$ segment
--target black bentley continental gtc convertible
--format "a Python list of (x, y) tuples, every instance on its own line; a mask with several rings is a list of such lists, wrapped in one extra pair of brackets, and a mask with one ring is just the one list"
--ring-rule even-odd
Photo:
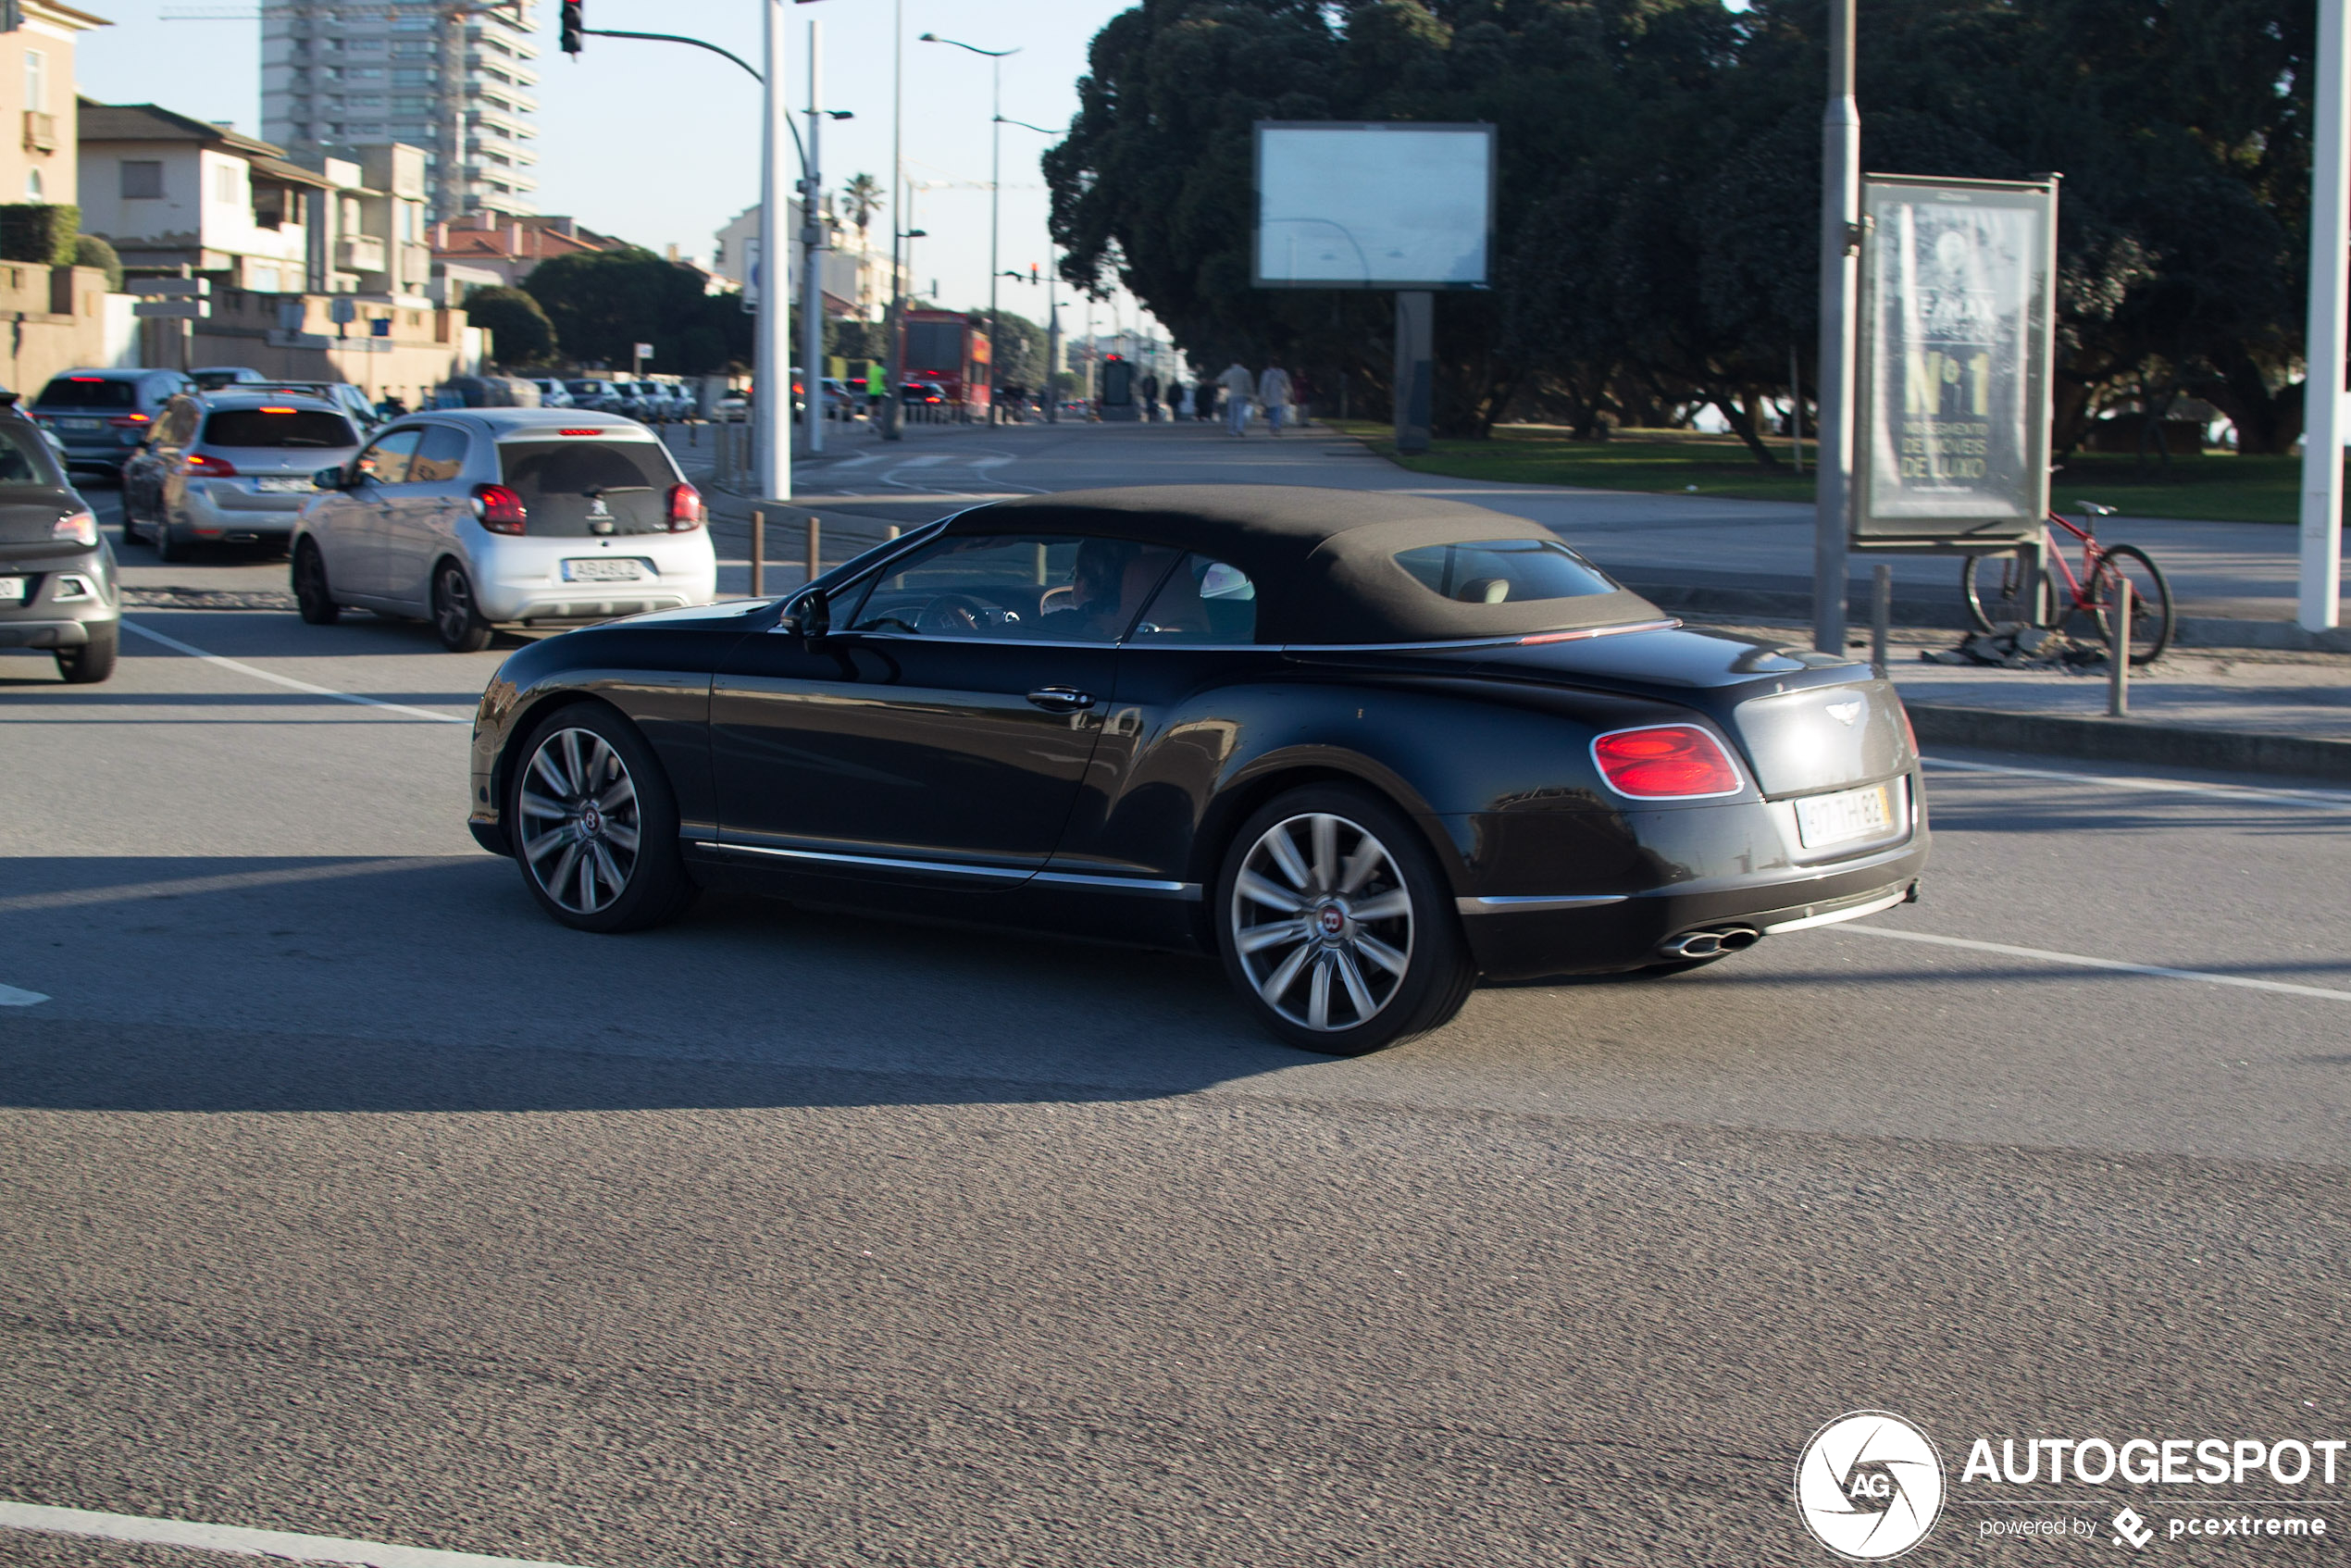
[(793, 900), (1206, 951), (1219, 957), (1245, 1005), (1277, 1037), (1312, 1052), (1361, 1053), (1444, 1024), (1477, 978), (1692, 968), (1779, 933), (1868, 915), (1914, 896), (1929, 847), (1916, 750), (1898, 697), (1864, 665), (1684, 628), (1531, 523), (1486, 509), (1407, 496), (1300, 488), (1200, 486), (1064, 492), (978, 506), (889, 542), (786, 596), (642, 616), (541, 641), (511, 656), (484, 694), (473, 735), (471, 830), (481, 844), (517, 862), (529, 890), (553, 918), (586, 931), (628, 931), (675, 917), (702, 886), (730, 885)]

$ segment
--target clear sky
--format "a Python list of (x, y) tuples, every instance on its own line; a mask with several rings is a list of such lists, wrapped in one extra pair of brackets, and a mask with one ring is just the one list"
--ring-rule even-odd
[[(542, 43), (537, 206), (659, 250), (669, 243), (707, 264), (715, 230), (758, 198), (757, 84), (724, 58), (681, 45), (591, 37), (577, 62), (556, 51), (554, 0), (536, 0)], [(989, 270), (989, 61), (959, 49), (915, 41), (927, 31), (989, 49), (1018, 48), (1002, 62), (1002, 114), (1052, 129), (1067, 125), (1090, 39), (1128, 0), (904, 0), (904, 151), (913, 180), (940, 188), (914, 191), (916, 285), (953, 308), (985, 305)], [(149, 102), (259, 133), (256, 20), (161, 21), (166, 12), (244, 10), (235, 0), (85, 0), (117, 25), (82, 35), (76, 55), (81, 91), (104, 102)], [(827, 122), (821, 152), (826, 186), (834, 191), (863, 170), (888, 183), (892, 93), (891, 0), (823, 0), (786, 6), (788, 93), (795, 108), (806, 106), (807, 22), (824, 22), (826, 105), (854, 111), (854, 120)], [(589, 27), (694, 34), (760, 64), (760, 6), (756, 0), (585, 0)], [(1020, 269), (1047, 261), (1046, 198), (1036, 159), (1052, 139), (1008, 125), (1002, 128), (1001, 266)], [(1004, 282), (1002, 306), (1041, 319), (1043, 290)], [(1099, 308), (1097, 327), (1109, 330), (1112, 312)], [(1084, 318), (1064, 313), (1073, 333)]]

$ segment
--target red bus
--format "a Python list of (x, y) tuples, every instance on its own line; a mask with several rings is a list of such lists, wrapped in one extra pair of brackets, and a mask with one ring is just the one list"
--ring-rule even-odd
[(916, 309), (905, 312), (903, 332), (903, 382), (932, 381), (940, 386), (949, 403), (984, 413), (991, 402), (991, 354), (989, 338), (977, 317), (965, 313)]

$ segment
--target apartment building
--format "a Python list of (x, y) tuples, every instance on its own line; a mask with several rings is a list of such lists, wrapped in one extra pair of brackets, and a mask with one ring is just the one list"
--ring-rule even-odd
[[(886, 255), (857, 248), (858, 233), (820, 205), (819, 212), (827, 230), (820, 281), (825, 309), (828, 315), (868, 320), (878, 319), (889, 297), (889, 259)], [(756, 272), (760, 244), (760, 208), (748, 207), (716, 233), (712, 271), (725, 287), (757, 299)], [(796, 298), (804, 264), (804, 248), (799, 234), (803, 221), (802, 202), (790, 199), (787, 224), (791, 238), (787, 266)]]
[(228, 288), (271, 293), (304, 292), (311, 283), (313, 196), (332, 188), (325, 173), (299, 167), (273, 144), (152, 105), (107, 105), (80, 100), (78, 181), (82, 229), (108, 238), (130, 271), (168, 272), (183, 267), (213, 276)]
[(531, 0), (263, 0), (261, 49), (263, 135), (305, 162), (323, 157), (358, 160), (365, 146), (399, 143), (424, 149), (429, 219), (447, 220), (477, 210), (523, 215), (534, 210), (536, 141)]
[(77, 131), (74, 55), (77, 33), (111, 23), (99, 17), (46, 0), (15, 0), (0, 6), (0, 202), (73, 205), (78, 202)]

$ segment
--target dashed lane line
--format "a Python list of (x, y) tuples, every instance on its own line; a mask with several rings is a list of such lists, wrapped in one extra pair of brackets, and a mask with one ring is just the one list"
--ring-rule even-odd
[(1823, 927), (1829, 932), (1927, 944), (2065, 965), (2250, 989), (2307, 998), (2351, 1002), (2351, 991), (2164, 966), (2143, 964), (2066, 952), (1856, 924)]
[(470, 718), (455, 716), (320, 686), (270, 672), (243, 662), (218, 655), (141, 625), (126, 617), (120, 623), (127, 629), (180, 653), (262, 681), (342, 702), (378, 708), (439, 723), (471, 724)]
[(143, 1544), (165, 1545), (292, 1562), (355, 1565), (365, 1568), (566, 1568), (560, 1564), (505, 1557), (409, 1547), (327, 1537), (0, 1501), (0, 1527)]
[(1966, 772), (2220, 799), (2249, 804), (2268, 803), (2351, 813), (2351, 795), (2323, 790), (2297, 790), (2180, 780), (2135, 776), (2108, 776), (2064, 770), (1997, 765), (1929, 756), (1921, 758), (1930, 767)]

